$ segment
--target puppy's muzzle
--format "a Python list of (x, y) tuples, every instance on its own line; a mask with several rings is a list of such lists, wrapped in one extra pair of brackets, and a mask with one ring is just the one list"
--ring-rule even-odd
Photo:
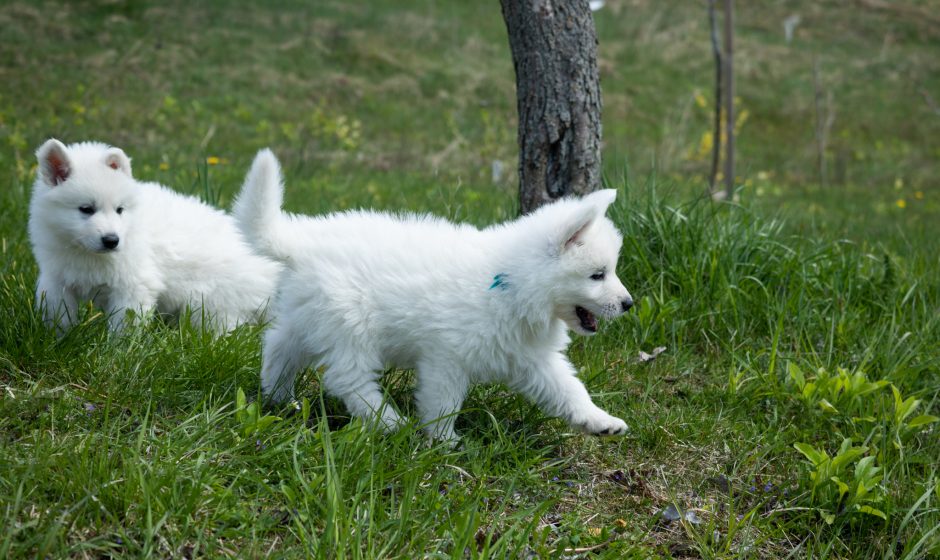
[(634, 304), (632, 298), (628, 297), (627, 298), (621, 301), (621, 305), (622, 309), (623, 312), (627, 312)]

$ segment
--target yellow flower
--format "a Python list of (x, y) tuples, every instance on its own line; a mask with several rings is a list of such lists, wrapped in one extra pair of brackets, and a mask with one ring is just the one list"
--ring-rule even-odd
[(215, 156), (210, 156), (206, 158), (206, 163), (209, 165), (213, 165), (211, 166), (218, 165), (220, 162), (220, 158), (219, 158)]
[(707, 131), (702, 134), (697, 152), (690, 154), (690, 157), (699, 161), (703, 161), (707, 158), (713, 147), (713, 134), (709, 131)]
[(917, 190), (919, 191), (915, 191), (914, 196), (916, 199), (921, 200), (924, 198), (924, 194), (923, 191)]
[(159, 169), (163, 171), (165, 171), (169, 169), (169, 163), (164, 161), (159, 164)]
[(902, 209), (906, 208), (906, 203), (905, 199), (899, 199), (895, 202), (897, 207)]
[(707, 108), (707, 101), (700, 91), (696, 91), (694, 95), (694, 99), (696, 104), (701, 108)]

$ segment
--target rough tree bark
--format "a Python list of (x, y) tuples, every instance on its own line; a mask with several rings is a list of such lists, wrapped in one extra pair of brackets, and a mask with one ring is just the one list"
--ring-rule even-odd
[(502, 12), (507, 28), (516, 76), (519, 121), (518, 140), (519, 147), (520, 211), (526, 214), (541, 205), (568, 194), (584, 194), (595, 190), (600, 183), (601, 102), (597, 61), (597, 38), (592, 14), (587, 0), (501, 0)]

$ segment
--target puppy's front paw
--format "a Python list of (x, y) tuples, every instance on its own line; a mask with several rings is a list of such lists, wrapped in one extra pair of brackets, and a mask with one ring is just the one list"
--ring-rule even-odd
[(627, 424), (621, 419), (613, 416), (599, 409), (598, 410), (584, 417), (573, 423), (577, 428), (586, 433), (601, 436), (607, 436), (622, 435), (626, 433), (628, 428)]
[(592, 432), (593, 435), (602, 436), (611, 436), (624, 435), (628, 430), (627, 424), (621, 419), (611, 416), (611, 420), (609, 424), (601, 430)]

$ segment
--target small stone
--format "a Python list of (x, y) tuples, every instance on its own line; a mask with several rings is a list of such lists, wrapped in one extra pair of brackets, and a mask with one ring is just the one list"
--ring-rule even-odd
[(669, 504), (661, 513), (662, 518), (670, 522), (678, 521), (682, 519), (692, 524), (697, 525), (701, 524), (702, 520), (697, 515), (694, 511), (687, 510), (683, 513), (673, 504)]
[(662, 517), (668, 521), (677, 521), (682, 518), (677, 508), (674, 504), (669, 504), (665, 509), (661, 511)]

